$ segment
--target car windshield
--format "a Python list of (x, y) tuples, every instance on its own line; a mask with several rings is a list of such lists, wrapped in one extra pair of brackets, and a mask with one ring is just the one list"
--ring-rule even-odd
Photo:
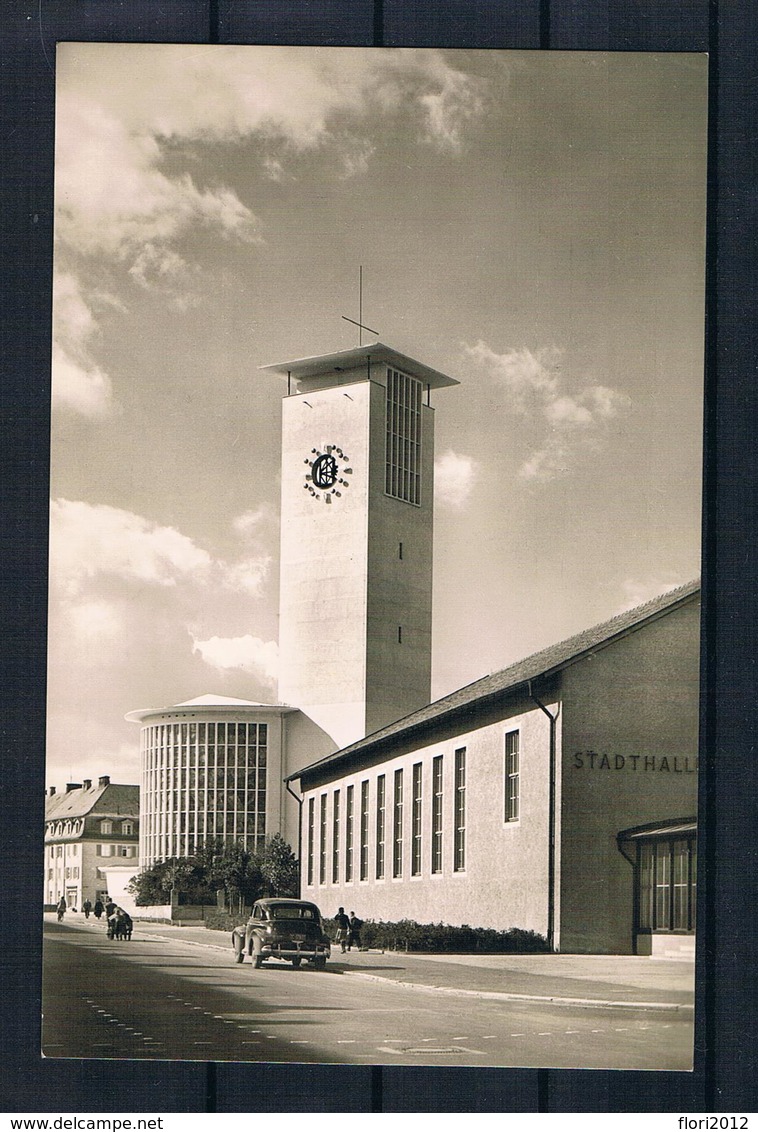
[(283, 904), (270, 906), (270, 914), (273, 919), (293, 919), (316, 920), (317, 916), (316, 910), (312, 906), (304, 905), (288, 905)]

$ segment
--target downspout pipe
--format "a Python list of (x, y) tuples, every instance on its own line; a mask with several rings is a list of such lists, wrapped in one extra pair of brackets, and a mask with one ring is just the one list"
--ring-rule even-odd
[(529, 697), (548, 718), (549, 722), (549, 799), (548, 822), (548, 898), (547, 941), (550, 952), (554, 951), (555, 929), (555, 873), (556, 837), (555, 828), (556, 806), (556, 742), (557, 712), (554, 716), (532, 691), (532, 680), (527, 683)]
[(298, 805), (298, 862), (300, 866), (300, 875), (302, 879), (302, 808), (303, 800), (302, 795), (295, 794), (290, 785), (290, 779), (286, 778), (284, 781), (287, 792), (294, 798)]

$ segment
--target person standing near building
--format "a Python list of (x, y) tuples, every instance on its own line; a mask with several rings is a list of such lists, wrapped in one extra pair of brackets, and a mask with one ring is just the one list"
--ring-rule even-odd
[(85, 919), (89, 919), (89, 916), (92, 909), (91, 901), (88, 899), (83, 902), (82, 909), (85, 915)]
[(104, 908), (102, 901), (98, 898), (95, 903), (93, 911), (94, 911), (95, 918), (99, 920), (103, 914)]
[(61, 896), (60, 900), (57, 906), (57, 918), (59, 922), (63, 920), (67, 907), (65, 897)]
[(358, 918), (354, 911), (350, 911), (349, 920), (348, 951), (354, 946), (360, 951), (362, 945), (360, 933), (364, 922)]
[(336, 938), (336, 942), (340, 944), (342, 953), (346, 952), (350, 931), (350, 922), (348, 917), (345, 913), (344, 908), (340, 907), (335, 918), (335, 922), (337, 927)]

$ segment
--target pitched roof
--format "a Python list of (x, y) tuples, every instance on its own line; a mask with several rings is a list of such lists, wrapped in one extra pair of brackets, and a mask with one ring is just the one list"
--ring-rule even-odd
[(700, 581), (696, 580), (665, 593), (642, 605), (627, 611), (517, 662), (498, 672), (481, 678), (324, 758), (290, 775), (287, 780), (295, 779), (361, 752), (365, 752), (389, 739), (408, 735), (417, 729), (476, 704), (522, 687), (530, 681), (549, 676), (579, 661), (678, 607), (696, 599), (700, 591)]
[(117, 814), (122, 813), (131, 816), (139, 813), (139, 785), (106, 783), (96, 784), (89, 788), (82, 786), (68, 791), (45, 797), (45, 821), (86, 816), (93, 811)]

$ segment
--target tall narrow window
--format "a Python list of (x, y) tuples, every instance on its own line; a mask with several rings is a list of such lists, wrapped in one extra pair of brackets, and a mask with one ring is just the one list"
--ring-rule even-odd
[(422, 820), (422, 764), (418, 763), (413, 766), (412, 790), (413, 794), (412, 807), (412, 836), (411, 859), (411, 875), (419, 875), (421, 871), (422, 844), (421, 840), (422, 834), (421, 826)]
[(365, 779), (361, 784), (360, 842), (360, 880), (365, 882), (368, 878), (369, 856), (369, 781)]
[(386, 828), (386, 780), (385, 775), (380, 775), (377, 780), (376, 840), (376, 879), (383, 879), (385, 875), (385, 850)]
[(443, 809), (443, 755), (434, 757), (432, 765), (432, 818), (431, 841), (431, 873), (438, 873), (442, 871)]
[(403, 769), (397, 769), (394, 776), (393, 837), (393, 877), (397, 878), (402, 875), (403, 837)]
[(320, 800), (320, 829), (319, 852), (319, 880), (322, 885), (326, 883), (326, 862), (327, 840), (327, 798), (326, 794), (322, 794)]
[(315, 799), (311, 797), (308, 803), (307, 851), (307, 881), (308, 885), (313, 885), (314, 879), (314, 848), (315, 826)]
[(454, 835), (454, 871), (463, 871), (465, 867), (466, 825), (466, 751), (464, 747), (455, 751), (455, 812)]
[(505, 811), (504, 816), (506, 823), (519, 820), (520, 805), (519, 734), (518, 730), (506, 734), (505, 739)]
[(340, 849), (340, 791), (335, 789), (333, 799), (333, 820), (332, 843), (332, 883), (336, 885), (339, 881)]
[(418, 380), (389, 367), (387, 373), (386, 416), (386, 469), (385, 490), (388, 495), (418, 505), (420, 501), (421, 445), (421, 414), (422, 386)]
[(349, 785), (346, 790), (345, 825), (345, 881), (349, 882), (353, 880), (353, 853), (354, 831), (354, 785)]

